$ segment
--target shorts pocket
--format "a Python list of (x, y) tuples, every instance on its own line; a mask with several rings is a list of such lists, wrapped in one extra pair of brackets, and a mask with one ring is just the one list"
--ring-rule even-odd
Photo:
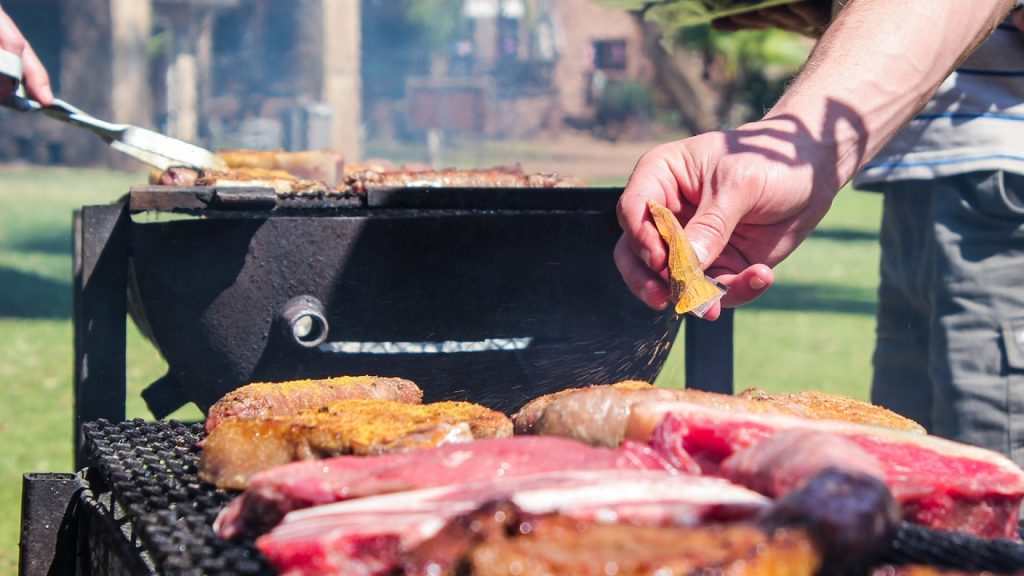
[(1024, 176), (1009, 172), (1001, 171), (968, 173), (960, 176), (964, 198), (981, 214), (996, 219), (1015, 222), (1024, 220)]
[(1002, 322), (1003, 340), (1008, 365), (1011, 370), (1024, 371), (1024, 318), (1010, 319)]

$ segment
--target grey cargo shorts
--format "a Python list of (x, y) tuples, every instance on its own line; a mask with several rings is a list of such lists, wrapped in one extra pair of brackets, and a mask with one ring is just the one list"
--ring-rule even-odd
[(905, 181), (872, 186), (885, 193), (881, 240), (882, 255), (871, 400), (916, 420), (937, 435), (995, 450), (1024, 465), (1024, 175), (998, 171), (971, 173), (926, 181)]

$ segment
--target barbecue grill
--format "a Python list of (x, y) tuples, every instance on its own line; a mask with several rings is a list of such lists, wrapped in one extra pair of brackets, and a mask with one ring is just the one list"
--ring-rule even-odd
[[(205, 407), (226, 392), (249, 381), (361, 373), (406, 376), (422, 385), (427, 399), (462, 398), (508, 410), (537, 395), (569, 386), (630, 377), (650, 379), (660, 370), (680, 323), (672, 316), (647, 310), (627, 293), (609, 257), (619, 233), (613, 211), (620, 189), (377, 189), (360, 196), (282, 198), (269, 189), (137, 187), (120, 203), (82, 208), (75, 220), (75, 410), (76, 474), (27, 474), (24, 479), (21, 569), (22, 574), (270, 574), (270, 569), (249, 541), (225, 542), (215, 537), (211, 522), (233, 495), (200, 482), (196, 475), (201, 424), (125, 421), (125, 322), (128, 311), (167, 359), (170, 372), (145, 392), (154, 413), (162, 416), (188, 400)], [(1024, 546), (904, 527), (893, 543), (889, 559), (972, 569), (1006, 570), (1024, 568)], [(729, 393), (732, 387), (731, 315), (716, 323), (686, 323), (686, 381), (691, 386)]]
[[(180, 502), (160, 498), (144, 507), (134, 498), (145, 492), (156, 462), (172, 462), (170, 455), (192, 458), (191, 468), (177, 465), (149, 486), (173, 487), (184, 470), (189, 500), (208, 521), (227, 496), (215, 492), (195, 500), (194, 453), (195, 430), (177, 425), (141, 424), (114, 434), (119, 450), (160, 446), (142, 463), (122, 453), (111, 459), (82, 433), (100, 421), (121, 422), (125, 419), (125, 323), (128, 312), (165, 358), (170, 371), (143, 393), (153, 413), (160, 419), (190, 400), (204, 409), (225, 393), (248, 382), (365, 373), (408, 377), (422, 386), (426, 400), (466, 399), (509, 411), (535, 396), (564, 387), (629, 378), (654, 379), (663, 364), (681, 322), (671, 314), (649, 311), (627, 292), (609, 256), (619, 233), (613, 210), (622, 189), (371, 188), (361, 195), (341, 194), (283, 197), (270, 189), (138, 186), (117, 204), (83, 207), (75, 217), (74, 337), (75, 341), (74, 425), (77, 475), (26, 474), (23, 509), (22, 572), (33, 574), (70, 566), (80, 553), (97, 550), (81, 562), (132, 573), (177, 567), (182, 559), (154, 564), (155, 550), (142, 523), (168, 517)], [(707, 389), (731, 391), (731, 316), (721, 322), (693, 324), (686, 332), (688, 354), (707, 361), (687, 363), (686, 379)]]

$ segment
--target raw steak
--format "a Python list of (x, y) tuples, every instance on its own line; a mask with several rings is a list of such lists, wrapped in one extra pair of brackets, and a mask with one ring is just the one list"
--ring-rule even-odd
[(558, 472), (513, 478), (499, 478), (468, 485), (452, 485), (356, 499), (294, 512), (272, 531), (257, 540), (257, 548), (284, 574), (385, 574), (400, 563), (403, 554), (433, 536), (458, 514), (468, 513), (490, 502), (507, 500), (524, 512), (533, 515), (559, 513), (584, 522), (621, 522), (652, 527), (691, 526), (708, 521), (750, 518), (768, 505), (769, 501), (762, 496), (721, 479), (675, 475), (658, 471), (602, 470)]
[(633, 406), (626, 437), (639, 440), (659, 439), (659, 449), (684, 454), (697, 462), (705, 473), (718, 473), (722, 461), (740, 450), (754, 446), (777, 432), (798, 429), (818, 430), (840, 435), (854, 442), (881, 463), (887, 484), (900, 505), (905, 520), (938, 529), (962, 531), (983, 537), (1017, 538), (1016, 526), (1020, 503), (1024, 497), (1024, 472), (1008, 459), (994, 452), (936, 437), (843, 422), (804, 419), (774, 414), (760, 414), (721, 410), (684, 402), (644, 403)]
[(245, 533), (259, 533), (277, 524), (284, 515), (294, 510), (356, 498), (400, 491), (568, 470), (675, 470), (648, 447), (638, 443), (629, 443), (616, 450), (592, 447), (574, 440), (551, 437), (526, 436), (503, 439), (480, 440), (467, 444), (457, 444), (411, 452), (369, 457), (343, 456), (317, 461), (294, 463), (259, 473), (250, 480), (248, 488), (225, 509), (218, 518), (216, 528), (222, 537), (229, 538)]

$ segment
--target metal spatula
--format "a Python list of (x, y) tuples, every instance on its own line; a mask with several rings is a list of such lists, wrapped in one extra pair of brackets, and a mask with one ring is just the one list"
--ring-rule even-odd
[[(226, 169), (224, 162), (210, 151), (181, 140), (169, 137), (154, 131), (131, 125), (110, 123), (96, 118), (61, 100), (55, 99), (52, 105), (46, 106), (25, 97), (20, 88), (18, 93), (9, 96), (0, 102), (2, 106), (22, 112), (38, 112), (60, 121), (87, 129), (96, 134), (116, 150), (162, 170), (175, 166), (187, 166), (199, 168)], [(22, 77), (22, 65), (20, 57), (0, 49), (0, 74), (13, 79), (19, 85)]]

